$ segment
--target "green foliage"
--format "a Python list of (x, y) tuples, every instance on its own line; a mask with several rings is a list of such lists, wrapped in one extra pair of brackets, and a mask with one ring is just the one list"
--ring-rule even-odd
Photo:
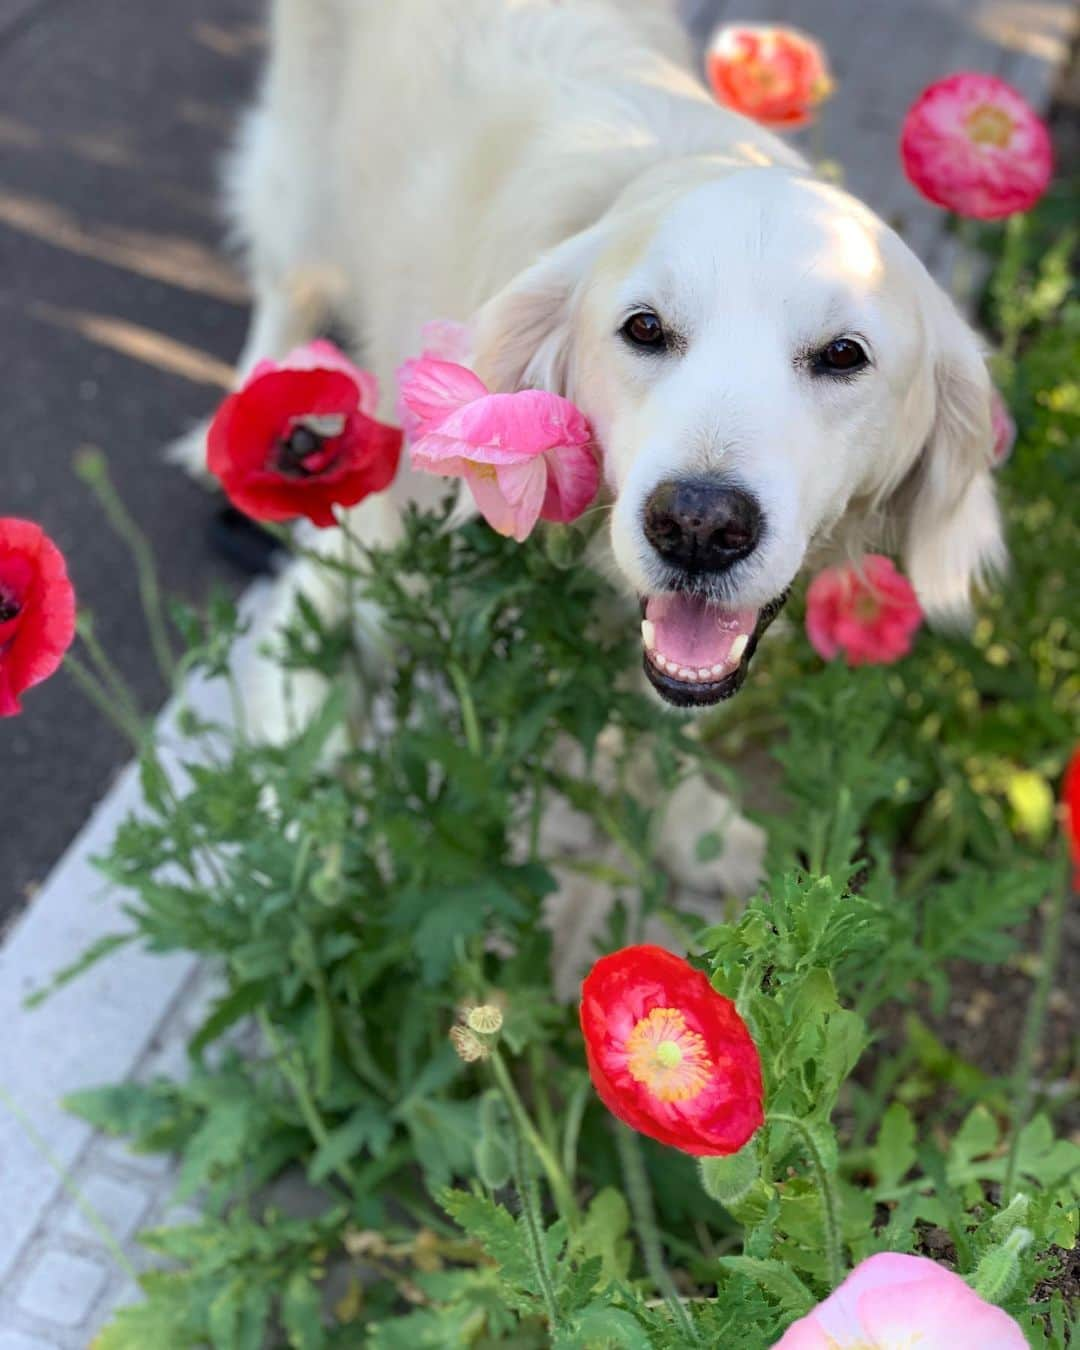
[[(180, 1194), (200, 1201), (204, 1221), (143, 1235), (171, 1268), (143, 1276), (146, 1303), (118, 1313), (97, 1348), (289, 1346), (399, 1350), (545, 1346), (685, 1350), (688, 1318), (700, 1343), (765, 1350), (855, 1262), (884, 1249), (943, 1258), (1020, 1320), (1033, 1346), (1065, 1350), (1069, 1312), (1055, 1281), (1076, 1235), (1080, 1152), (1053, 1119), (1069, 1103), (1041, 1097), (1031, 1120), (1016, 1121), (1017, 1085), (964, 1058), (948, 1016), (957, 981), (1015, 961), (1029, 939), (1024, 925), (1062, 879), (1053, 833), (1016, 818), (1017, 775), (1056, 776), (1077, 734), (1077, 618), (1067, 608), (1079, 543), (1066, 501), (1076, 498), (1080, 326), (1067, 282), (1068, 241), (1045, 243), (1036, 224), (1010, 227), (987, 313), (1003, 337), (999, 376), (1020, 425), (1020, 444), (1003, 477), (1015, 567), (1008, 585), (982, 606), (973, 641), (923, 634), (910, 660), (889, 669), (822, 668), (799, 634), (799, 614), (763, 648), (746, 691), (699, 735), (635, 691), (636, 624), (612, 589), (582, 563), (581, 536), (563, 529), (522, 548), (475, 524), (448, 530), (444, 513), (409, 516), (400, 545), (376, 552), (352, 542), (358, 568), (331, 565), (381, 610), (382, 684), (370, 675), (350, 632), (331, 629), (307, 602), (279, 642), (281, 665), (328, 678), (323, 708), (283, 746), (266, 746), (184, 714), (185, 774), (171, 782), (151, 745), (140, 761), (146, 808), (123, 824), (100, 867), (127, 894), (131, 930), (98, 944), (58, 984), (126, 941), (204, 956), (222, 984), (190, 1042), (187, 1077), (79, 1092), (68, 1107), (140, 1149), (181, 1155)], [(738, 1158), (693, 1165), (659, 1148), (643, 1149), (659, 1232), (622, 1176), (608, 1118), (587, 1087), (576, 1012), (550, 995), (551, 941), (541, 915), (563, 865), (584, 876), (612, 902), (599, 950), (636, 940), (647, 917), (667, 910), (671, 883), (651, 859), (665, 789), (748, 748), (769, 755), (766, 876), (756, 897), (695, 937), (695, 958), (747, 1019), (762, 1056), (768, 1121)], [(240, 624), (232, 604), (216, 599), (206, 616), (175, 610), (189, 668), (223, 681)], [(551, 810), (569, 806), (589, 819), (604, 857), (563, 857), (539, 827)], [(446, 1033), (478, 1001), (503, 1009), (499, 1039), (472, 1038), (477, 1061), (463, 1064)], [(305, 1187), (302, 1219), (275, 1198), (281, 1185)], [(703, 821), (699, 858), (716, 856), (723, 838)], [(660, 791), (641, 788), (641, 760), (651, 761)], [(666, 1251), (682, 1309), (656, 1262)]]

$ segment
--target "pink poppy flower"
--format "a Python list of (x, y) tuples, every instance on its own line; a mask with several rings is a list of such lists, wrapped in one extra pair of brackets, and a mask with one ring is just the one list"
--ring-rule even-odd
[(1051, 141), (1046, 126), (1017, 91), (997, 77), (976, 73), (957, 73), (927, 87), (907, 113), (901, 132), (901, 156), (906, 174), (917, 189), (931, 201), (967, 217), (997, 219), (1030, 209), (1046, 191), (1053, 169)]
[(1017, 429), (1008, 407), (999, 391), (994, 388), (991, 400), (991, 422), (994, 440), (991, 455), (993, 467), (998, 468), (1006, 462), (1010, 456), (1016, 439)]
[(891, 663), (906, 655), (924, 615), (911, 584), (886, 556), (867, 554), (858, 568), (851, 564), (825, 569), (814, 578), (807, 591), (806, 627), (812, 646), (825, 660), (832, 660), (842, 651), (850, 666)]
[(791, 1325), (772, 1350), (894, 1350), (917, 1345), (920, 1350), (1026, 1350), (1027, 1340), (1014, 1318), (979, 1297), (961, 1277), (926, 1258), (887, 1252), (865, 1259), (831, 1295), (806, 1316)]
[(497, 532), (521, 541), (531, 532), (538, 518), (565, 523), (578, 518), (594, 498), (599, 484), (599, 467), (588, 422), (573, 404), (556, 395), (535, 389), (508, 394), (491, 394), (475, 374), (461, 365), (426, 354), (401, 366), (398, 376), (412, 465), (419, 471), (466, 479), (481, 514)]
[(706, 54), (706, 73), (718, 103), (772, 128), (795, 128), (811, 122), (814, 109), (829, 95), (833, 87), (822, 48), (808, 36), (790, 27), (733, 24), (721, 26), (713, 35)]
[(370, 494), (387, 489), (396, 474), (403, 437), (400, 429), (375, 420), (379, 385), (372, 374), (353, 365), (335, 345), (319, 339), (293, 351), (282, 362), (260, 361), (240, 388), (221, 403), (208, 434), (208, 467), (220, 480), (227, 496), (238, 509), (257, 520), (282, 521), (304, 516), (323, 529), (336, 523), (334, 508), (353, 506)]

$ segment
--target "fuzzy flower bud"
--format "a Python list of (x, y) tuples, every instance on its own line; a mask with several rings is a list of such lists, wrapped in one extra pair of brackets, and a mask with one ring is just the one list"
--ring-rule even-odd
[(472, 1031), (481, 1035), (493, 1035), (499, 1032), (503, 1024), (503, 1013), (498, 1007), (491, 1004), (484, 1004), (470, 1008), (466, 1016), (466, 1024)]
[(466, 1063), (473, 1063), (487, 1058), (490, 1052), (488, 1048), (473, 1031), (466, 1027), (456, 1025), (450, 1030), (449, 1037), (458, 1056)]

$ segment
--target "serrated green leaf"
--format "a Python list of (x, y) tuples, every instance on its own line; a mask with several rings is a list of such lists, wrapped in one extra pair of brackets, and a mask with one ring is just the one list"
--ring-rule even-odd
[(369, 1100), (357, 1107), (346, 1121), (331, 1132), (325, 1143), (320, 1146), (313, 1155), (308, 1167), (308, 1178), (315, 1183), (320, 1183), (340, 1167), (351, 1162), (364, 1150), (378, 1157), (389, 1144), (392, 1133), (392, 1127), (388, 1114), (376, 1101)]
[(813, 1294), (791, 1268), (783, 1262), (775, 1259), (758, 1259), (747, 1256), (733, 1255), (718, 1258), (718, 1263), (721, 1267), (743, 1276), (755, 1282), (776, 1300), (782, 1312), (791, 1317), (802, 1317), (818, 1302)]
[(872, 1163), (879, 1189), (889, 1189), (896, 1186), (907, 1173), (915, 1161), (915, 1129), (909, 1109), (901, 1102), (893, 1102), (884, 1114), (872, 1152)]
[(326, 1343), (326, 1335), (321, 1316), (321, 1301), (318, 1289), (309, 1275), (304, 1271), (297, 1270), (288, 1278), (281, 1301), (281, 1319), (291, 1347), (295, 1350), (321, 1350)]

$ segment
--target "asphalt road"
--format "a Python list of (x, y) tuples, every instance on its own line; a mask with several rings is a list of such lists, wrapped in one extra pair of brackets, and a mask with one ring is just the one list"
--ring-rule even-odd
[[(223, 259), (215, 196), (215, 169), (237, 109), (249, 93), (260, 50), (259, 0), (181, 0), (133, 4), (128, 0), (0, 0), (0, 377), (6, 430), (0, 450), (0, 514), (35, 518), (54, 537), (68, 558), (81, 607), (93, 613), (98, 634), (149, 710), (159, 707), (164, 691), (148, 649), (129, 556), (70, 467), (76, 450), (89, 443), (105, 451), (115, 484), (153, 542), (167, 589), (192, 600), (203, 596), (215, 581), (236, 588), (244, 579), (213, 553), (206, 540), (213, 499), (162, 460), (160, 450), (190, 422), (213, 408), (243, 334), (246, 301), (241, 281)], [(26, 695), (23, 716), (0, 721), (0, 923), (29, 897), (127, 757), (127, 747), (63, 673)]]

